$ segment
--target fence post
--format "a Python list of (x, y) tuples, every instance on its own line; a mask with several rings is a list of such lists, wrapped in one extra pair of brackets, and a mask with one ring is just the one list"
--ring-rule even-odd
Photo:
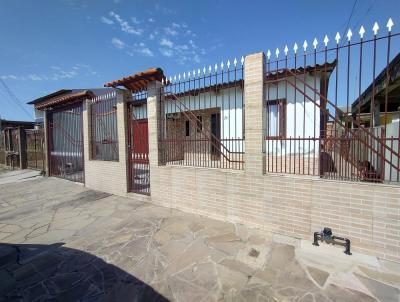
[(26, 136), (26, 132), (24, 128), (20, 127), (18, 128), (19, 146), (19, 157), (20, 169), (26, 169), (27, 167), (27, 151)]
[(151, 172), (151, 168), (159, 165), (162, 163), (161, 159), (162, 149), (160, 144), (159, 146), (160, 124), (160, 111), (161, 97), (163, 97), (161, 94), (162, 84), (158, 81), (154, 81), (148, 84), (147, 112), (148, 118), (148, 126), (149, 154), (150, 174)]
[(128, 102), (131, 101), (131, 92), (124, 90), (114, 90), (117, 95), (117, 129), (119, 161), (122, 170), (124, 170), (125, 180), (124, 189), (125, 187), (125, 193), (129, 191), (128, 184), (129, 186), (129, 181), (128, 177), (129, 173), (129, 162), (128, 164), (130, 154), (129, 153), (127, 132), (128, 134), (128, 121), (127, 110)]
[(50, 176), (50, 165), (49, 160), (50, 162), (50, 156), (49, 151), (50, 153), (49, 145), (50, 125), (49, 126), (48, 115), (49, 114), (45, 109), (44, 114), (44, 160), (44, 171), (46, 176)]
[(264, 52), (260, 52), (246, 56), (244, 67), (244, 94), (245, 116), (245, 169), (246, 173), (261, 174), (264, 172), (264, 156), (263, 152), (265, 128), (265, 121), (263, 103), (265, 99), (264, 90), (265, 58)]

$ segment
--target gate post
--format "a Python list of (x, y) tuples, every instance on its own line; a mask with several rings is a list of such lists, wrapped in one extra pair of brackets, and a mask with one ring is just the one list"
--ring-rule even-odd
[(124, 193), (129, 192), (129, 158), (128, 133), (128, 110), (127, 106), (132, 97), (130, 92), (125, 90), (114, 90), (117, 94), (117, 111), (118, 143), (119, 161), (118, 165), (122, 175), (124, 175), (122, 187), (124, 188)]
[(26, 169), (27, 167), (27, 149), (26, 136), (26, 132), (24, 128), (20, 127), (18, 127), (19, 147), (19, 155), (20, 169)]
[(46, 109), (44, 112), (44, 123), (43, 127), (44, 135), (44, 151), (43, 149), (44, 155), (44, 172), (46, 176), (50, 176), (50, 163), (49, 165), (50, 156), (49, 151), (50, 153), (49, 144), (49, 138), (50, 130), (48, 118), (48, 114), (49, 114)]
[(258, 175), (263, 173), (264, 169), (264, 133), (265, 121), (263, 104), (265, 99), (264, 91), (265, 57), (264, 53), (260, 52), (246, 56), (244, 67), (244, 89), (245, 111), (245, 172)]
[(160, 116), (162, 116), (160, 112), (161, 97), (163, 97), (161, 93), (162, 86), (160, 81), (153, 81), (148, 84), (147, 112), (148, 118), (148, 125), (149, 147), (149, 160), (150, 168), (158, 166), (162, 163), (161, 156), (162, 152), (162, 148), (159, 144), (159, 138), (161, 129), (160, 124)]

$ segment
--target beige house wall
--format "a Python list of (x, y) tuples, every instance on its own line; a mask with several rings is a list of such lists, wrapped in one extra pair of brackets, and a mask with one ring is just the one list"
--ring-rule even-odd
[(276, 233), (301, 239), (311, 242), (314, 231), (319, 231), (324, 227), (331, 227), (335, 235), (347, 237), (351, 240), (353, 250), (391, 260), (400, 261), (400, 187), (380, 184), (345, 182), (302, 176), (274, 174), (263, 174), (263, 166), (262, 134), (264, 129), (262, 108), (263, 90), (264, 55), (260, 53), (246, 57), (245, 66), (245, 130), (246, 136), (245, 171), (167, 165), (160, 165), (159, 154), (164, 151), (159, 148), (158, 140), (159, 126), (158, 122), (159, 110), (157, 93), (149, 93), (148, 103), (151, 180), (151, 201), (157, 204), (226, 221), (241, 223)]

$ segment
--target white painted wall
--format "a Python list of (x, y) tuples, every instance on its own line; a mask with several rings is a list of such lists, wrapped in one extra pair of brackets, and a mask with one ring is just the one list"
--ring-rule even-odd
[[(270, 100), (283, 99), (287, 99), (287, 112), (286, 137), (307, 138), (319, 137), (320, 133), (320, 108), (301, 93), (305, 91), (307, 96), (313, 99), (316, 103), (320, 104), (319, 94), (315, 92), (309, 87), (304, 87), (304, 83), (297, 80), (296, 83), (294, 77), (289, 77), (288, 81), (295, 84), (298, 89), (296, 89), (284, 80), (281, 81), (277, 84), (265, 84), (265, 97), (266, 101)], [(283, 155), (303, 153), (310, 153), (318, 155), (319, 144), (311, 142), (309, 147), (308, 140), (306, 143), (300, 142), (292, 143), (290, 147), (289, 141), (282, 141), (265, 140), (265, 151), (277, 155)], [(315, 88), (319, 93), (320, 89), (320, 76), (318, 73), (316, 76), (306, 75), (305, 82), (311, 87)], [(300, 75), (299, 77), (303, 82), (303, 75)], [(268, 116), (266, 111), (265, 116)]]
[[(397, 170), (392, 166), (396, 167), (400, 161), (399, 157), (394, 154), (393, 155), (389, 149), (385, 149), (385, 157), (389, 162), (385, 161), (384, 179), (387, 181), (398, 182), (398, 178)], [(393, 146), (390, 140), (387, 141), (386, 145), (390, 148), (396, 152), (400, 149), (399, 141), (394, 139), (399, 138), (399, 125), (400, 121), (397, 119), (391, 123), (387, 124), (386, 129), (386, 137), (389, 138), (394, 137)], [(368, 159), (374, 166), (378, 173), (381, 173), (381, 157), (373, 152), (368, 152)], [(381, 136), (383, 126), (373, 127), (373, 132), (376, 137), (380, 138)], [(371, 140), (375, 150), (381, 150), (381, 144), (377, 142), (377, 140), (373, 139)], [(393, 166), (390, 163), (391, 162)]]
[[(165, 113), (177, 113), (188, 110), (199, 110), (213, 108), (219, 108), (221, 115), (221, 139), (243, 139), (244, 130), (243, 125), (243, 106), (242, 91), (239, 87), (220, 90), (218, 94), (214, 92), (207, 92), (194, 96), (190, 96), (180, 97), (179, 102), (173, 101), (165, 101)], [(225, 146), (232, 152), (244, 152), (244, 144), (238, 143), (234, 144), (225, 142)], [(134, 108), (134, 115), (137, 117), (147, 118), (146, 104)]]
[[(283, 80), (277, 85), (275, 84), (265, 85), (265, 101), (287, 98), (287, 120), (286, 131), (287, 137), (295, 137), (308, 138), (319, 137), (320, 133), (320, 110), (318, 106), (303, 96), (302, 91), (305, 91), (308, 96), (314, 99), (319, 105), (320, 101), (318, 94), (314, 94), (313, 90), (308, 87), (304, 88), (304, 84), (298, 80), (296, 84), (299, 90), (297, 91)], [(182, 105), (174, 101), (165, 101), (165, 113), (176, 113), (187, 110), (197, 110), (213, 108), (219, 108), (221, 112), (221, 139), (226, 139), (230, 138), (239, 139), (244, 139), (243, 126), (243, 110), (242, 91), (239, 87), (220, 90), (217, 95), (213, 92), (207, 92), (194, 96), (187, 96), (179, 98)], [(265, 150), (278, 155), (282, 154), (305, 153), (310, 153), (318, 155), (319, 146), (318, 142), (308, 144), (301, 142), (292, 143), (290, 148), (288, 141), (279, 142), (270, 140), (265, 142)], [(316, 76), (306, 75), (306, 83), (320, 92), (320, 74)], [(134, 113), (137, 118), (147, 118), (146, 104), (134, 108)], [(230, 146), (225, 143), (226, 147), (231, 151), (238, 152), (244, 152), (244, 144), (238, 143)], [(292, 77), (287, 80), (295, 83), (294, 77)], [(302, 74), (299, 78), (303, 79)]]

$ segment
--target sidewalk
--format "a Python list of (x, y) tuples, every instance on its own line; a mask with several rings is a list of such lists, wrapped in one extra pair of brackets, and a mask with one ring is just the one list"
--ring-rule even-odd
[(324, 245), (315, 248), (310, 242), (299, 242), (294, 239), (290, 245), (287, 238), (238, 225), (218, 221), (134, 200), (87, 189), (82, 186), (61, 179), (36, 177), (29, 181), (25, 175), (12, 171), (0, 175), (0, 234), (0, 301), (70, 301), (167, 301), (396, 301), (400, 300), (400, 264), (391, 263), (355, 253), (351, 256), (346, 256), (340, 248)]

